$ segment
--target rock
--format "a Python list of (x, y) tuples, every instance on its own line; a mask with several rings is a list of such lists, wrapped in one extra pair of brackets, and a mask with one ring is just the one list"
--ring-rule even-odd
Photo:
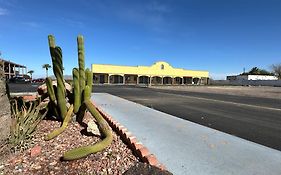
[(162, 170), (154, 166), (152, 166), (148, 164), (139, 162), (140, 163), (138, 163), (127, 170), (123, 175), (131, 175), (140, 174), (147, 175), (151, 174), (164, 175), (172, 175), (172, 173), (171, 173), (166, 170)]
[(31, 149), (31, 157), (33, 157), (37, 156), (41, 154), (41, 146), (37, 146), (39, 145), (35, 146)]
[(0, 80), (0, 116), (0, 143), (4, 141), (8, 138), (10, 133), (11, 119), (10, 103), (8, 97), (8, 93), (6, 87), (6, 82), (2, 80)]
[(49, 164), (49, 165), (53, 166), (57, 164), (57, 162), (55, 161)]
[(26, 101), (35, 101), (37, 97), (35, 96), (37, 95), (25, 95), (24, 97), (23, 95), (23, 100)]
[(36, 170), (42, 169), (41, 168), (41, 166), (39, 165), (32, 167)]
[(101, 134), (97, 125), (93, 120), (91, 120), (86, 124), (88, 125), (87, 128), (87, 132), (91, 133), (98, 136), (101, 136)]
[[(37, 91), (39, 95), (43, 95), (43, 94), (47, 93), (47, 87), (45, 82), (44, 84), (40, 85), (37, 89)], [(67, 91), (72, 92), (72, 86), (69, 84), (65, 82), (65, 86)], [(57, 87), (55, 86), (57, 86), (57, 81), (52, 81), (53, 86)]]

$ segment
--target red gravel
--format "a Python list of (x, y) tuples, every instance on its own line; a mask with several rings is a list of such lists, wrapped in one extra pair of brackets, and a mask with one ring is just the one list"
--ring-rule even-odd
[(41, 147), (41, 152), (38, 156), (31, 157), (31, 148), (21, 153), (11, 155), (6, 159), (4, 164), (0, 165), (0, 173), (7, 174), (83, 174), (121, 174), (139, 161), (133, 154), (131, 150), (123, 143), (119, 136), (113, 131), (113, 141), (110, 146), (101, 152), (93, 154), (81, 159), (72, 161), (60, 161), (60, 158), (65, 151), (81, 146), (92, 145), (100, 140), (100, 138), (93, 136), (86, 136), (81, 134), (82, 127), (77, 122), (70, 123), (66, 130), (59, 136), (49, 141), (44, 141), (44, 136), (51, 131), (60, 126), (60, 122), (43, 120), (39, 125), (34, 140), (35, 146)]

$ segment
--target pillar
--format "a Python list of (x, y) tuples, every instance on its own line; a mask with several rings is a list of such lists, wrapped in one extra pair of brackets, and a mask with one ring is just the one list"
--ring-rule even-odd
[(8, 76), (9, 80), (11, 77), (11, 69), (10, 65), (11, 66), (9, 61), (8, 68), (9, 71)]
[(139, 75), (137, 75), (137, 86), (139, 83)]
[(110, 77), (111, 75), (109, 73), (108, 78), (108, 84), (110, 84)]
[(162, 77), (161, 82), (162, 86), (164, 83), (164, 78), (162, 76), (161, 79)]
[(123, 77), (123, 84), (125, 84), (125, 74)]
[(152, 77), (150, 75), (149, 80), (149, 86), (151, 86), (152, 82)]

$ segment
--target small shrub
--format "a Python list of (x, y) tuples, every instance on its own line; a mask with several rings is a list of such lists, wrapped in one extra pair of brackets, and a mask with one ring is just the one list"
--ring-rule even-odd
[(32, 139), (34, 135), (34, 132), (37, 126), (40, 122), (45, 116), (47, 112), (41, 113), (45, 106), (39, 105), (40, 102), (37, 101), (25, 103), (23, 100), (19, 99), (12, 99), (11, 102), (12, 117), (11, 134), (9, 140), (13, 152), (22, 151), (28, 148), (32, 143)]

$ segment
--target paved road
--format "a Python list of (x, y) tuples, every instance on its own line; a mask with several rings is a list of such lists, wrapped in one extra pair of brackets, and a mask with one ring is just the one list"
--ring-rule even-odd
[(261, 144), (281, 151), (281, 99), (272, 99), (249, 97), (216, 94), (200, 93), (164, 90), (126, 86), (94, 86), (94, 92), (104, 92), (124, 98), (175, 116), (206, 126)]

